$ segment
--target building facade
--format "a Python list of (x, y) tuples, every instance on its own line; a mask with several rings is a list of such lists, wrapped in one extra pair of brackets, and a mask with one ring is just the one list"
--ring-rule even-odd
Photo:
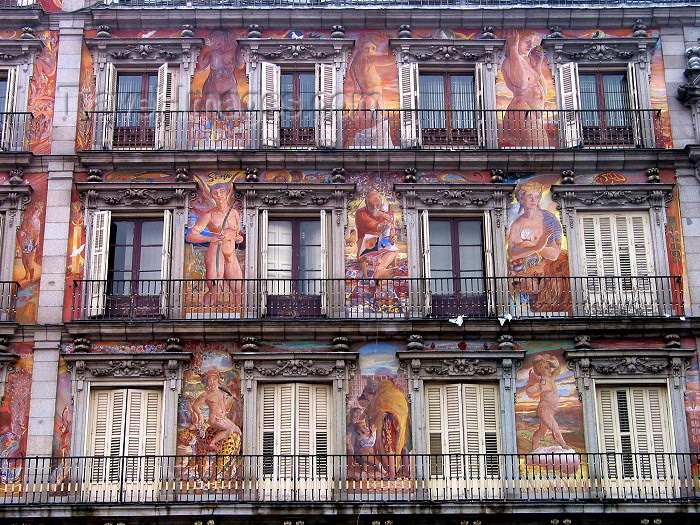
[(700, 504), (700, 384), (696, 335), (700, 305), (700, 52), (696, 2), (411, 2), (257, 0), (249, 2), (146, 0), (0, 0), (0, 513), (6, 523), (149, 524), (459, 523), (464, 524), (694, 523)]

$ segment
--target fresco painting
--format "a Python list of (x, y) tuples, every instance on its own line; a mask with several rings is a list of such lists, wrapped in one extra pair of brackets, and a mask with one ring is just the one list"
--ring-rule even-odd
[[(686, 370), (686, 394), (685, 398), (689, 440), (689, 448), (690, 452), (696, 454), (700, 453), (700, 373), (698, 367), (698, 359), (696, 355), (691, 364), (690, 368)], [(700, 471), (700, 465), (696, 459), (694, 466), (696, 476)]]
[(242, 450), (243, 402), (239, 373), (234, 369), (229, 352), (234, 350), (233, 345), (224, 343), (190, 343), (183, 350), (194, 353), (190, 367), (185, 373), (183, 388), (178, 409), (177, 455), (209, 455), (209, 457), (185, 459), (179, 466), (181, 479), (189, 481), (206, 480), (216, 475), (221, 479), (235, 478), (239, 471), (239, 463), (236, 459), (215, 457), (215, 455), (224, 456), (239, 456)]
[(21, 462), (4, 461), (3, 458), (12, 458), (23, 457), (26, 453), (27, 432), (29, 417), (32, 369), (33, 365), (33, 345), (29, 343), (19, 343), (11, 346), (9, 352), (20, 356), (15, 364), (15, 369), (8, 374), (5, 394), (0, 405), (0, 462), (3, 466), (0, 470), (0, 483), (3, 488), (2, 495), (18, 492), (21, 488), (23, 475)]
[[(567, 369), (562, 342), (525, 342), (521, 344), (527, 352), (521, 368), (517, 371), (515, 408), (516, 416), (516, 436), (518, 454), (529, 454), (523, 461), (523, 473), (530, 475), (540, 469), (572, 474), (582, 467), (579, 453), (585, 451), (583, 432), (583, 409), (578, 397), (573, 372)], [(558, 454), (555, 461), (551, 454)]]
[[(71, 385), (71, 375), (67, 368), (65, 359), (59, 358), (56, 397), (56, 407), (54, 421), (54, 437), (52, 451), (53, 457), (51, 475), (51, 481), (59, 484), (69, 477), (69, 464), (67, 458), (71, 456), (73, 409)], [(62, 345), (62, 351), (66, 351), (66, 345)]]
[(19, 285), (17, 296), (15, 320), (22, 324), (29, 324), (35, 322), (37, 313), (43, 246), (43, 228), (46, 203), (47, 181), (47, 175), (43, 173), (26, 174), (24, 183), (31, 185), (33, 190), (30, 200), (23, 211), (21, 225), (17, 232), (14, 263), (13, 268), (13, 278)]
[(346, 418), (346, 449), (348, 456), (348, 476), (357, 479), (374, 479), (408, 477), (410, 464), (401, 456), (411, 451), (409, 406), (406, 394), (407, 386), (405, 376), (399, 370), (396, 352), (402, 350), (400, 346), (388, 343), (369, 343), (359, 347), (359, 371), (350, 382)]
[(58, 49), (58, 31), (43, 31), (36, 34), (43, 44), (43, 50), (36, 58), (34, 66), (34, 74), (29, 87), (28, 105), (33, 116), (29, 137), (31, 150), (35, 155), (51, 153), (51, 137), (53, 129), (54, 112), (55, 102), (55, 95)]
[[(513, 304), (527, 304), (532, 312), (546, 312), (570, 314), (571, 302), (571, 291), (567, 280), (557, 278), (569, 275), (568, 253), (559, 213), (551, 197), (551, 185), (558, 182), (558, 175), (536, 175), (519, 181), (508, 209), (507, 255), (510, 293), (514, 296)], [(567, 309), (562, 312), (562, 306)]]
[(346, 228), (345, 244), (346, 310), (349, 316), (354, 317), (376, 313), (402, 315), (406, 312), (408, 295), (408, 281), (400, 279), (408, 277), (406, 238), (406, 231), (399, 202), (391, 190), (390, 183), (398, 181), (382, 177), (373, 177), (369, 174), (359, 174), (358, 179), (348, 179), (357, 182), (357, 195), (349, 204), (348, 221)]

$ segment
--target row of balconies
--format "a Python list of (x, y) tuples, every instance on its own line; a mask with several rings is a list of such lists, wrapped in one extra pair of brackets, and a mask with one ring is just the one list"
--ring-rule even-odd
[(0, 505), (46, 504), (51, 505), (89, 503), (129, 504), (142, 503), (282, 502), (307, 501), (341, 503), (369, 502), (404, 503), (447, 501), (461, 503), (486, 501), (510, 503), (554, 501), (700, 500), (699, 455), (662, 453), (571, 453), (534, 454), (467, 454), (341, 455), (226, 455), (3, 458), (0, 462)]
[(641, 110), (384, 110), (254, 110), (232, 111), (169, 111), (137, 110), (88, 112), (87, 117), (93, 124), (94, 136), (89, 148), (93, 150), (166, 150), (205, 151), (272, 148), (374, 150), (399, 149), (557, 149), (580, 148), (663, 148), (660, 109)]
[(504, 318), (597, 317), (671, 317), (684, 315), (681, 278), (660, 276), (554, 277), (530, 277), (444, 278), (401, 278), (383, 279), (361, 278), (327, 279), (234, 279), (73, 281), (71, 320), (110, 320), (151, 319), (190, 320), (271, 318), (276, 319), (399, 319), (444, 318)]

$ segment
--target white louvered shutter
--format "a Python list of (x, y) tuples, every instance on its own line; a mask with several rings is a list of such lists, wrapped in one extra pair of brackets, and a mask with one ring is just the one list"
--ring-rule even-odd
[(157, 390), (135, 389), (127, 389), (126, 424), (123, 455), (136, 458), (125, 460), (126, 471), (125, 476), (125, 481), (134, 483), (154, 481), (156, 474), (156, 456), (161, 455), (161, 392)]
[(123, 455), (125, 418), (126, 412), (126, 390), (120, 389), (118, 390), (95, 390), (91, 393), (89, 417), (87, 455), (92, 456), (91, 483), (101, 483), (111, 481), (118, 481), (121, 477), (121, 461), (117, 459), (111, 461), (107, 459), (97, 459)]
[(156, 106), (156, 114), (155, 118), (156, 128), (155, 132), (157, 149), (172, 149), (174, 142), (176, 115), (174, 112), (177, 108), (177, 97), (178, 91), (177, 70), (164, 63), (158, 68), (158, 84)]
[(7, 70), (7, 80), (6, 85), (5, 104), (2, 110), (4, 112), (2, 124), (2, 141), (1, 146), (3, 151), (21, 151), (25, 138), (26, 126), (22, 126), (24, 117), (23, 115), (15, 115), (16, 110), (18, 68), (22, 66), (18, 66)]
[(316, 115), (316, 146), (323, 148), (333, 148), (337, 147), (337, 138), (338, 122), (336, 109), (338, 108), (338, 97), (336, 81), (335, 67), (333, 63), (321, 63), (316, 65), (316, 71), (315, 75), (316, 83), (315, 103)]
[(297, 457), (297, 471), (301, 479), (308, 479), (320, 474), (325, 474), (325, 463), (328, 452), (329, 441), (328, 437), (329, 431), (329, 392), (326, 385), (316, 385), (299, 383), (291, 386), (295, 386), (296, 424), (296, 435), (293, 452)]
[(113, 63), (109, 62), (105, 65), (105, 86), (103, 112), (97, 115), (97, 123), (99, 124), (96, 128), (96, 135), (101, 134), (102, 148), (106, 150), (112, 149), (116, 119), (117, 85), (117, 72)]
[(267, 62), (260, 62), (261, 72), (261, 79), (262, 143), (263, 147), (279, 147), (280, 133), (280, 86), (281, 70), (279, 65)]
[(489, 126), (492, 125), (490, 116), (495, 115), (493, 112), (487, 114), (484, 99), (484, 75), (483, 71), (485, 64), (480, 62), (475, 64), (474, 79), (474, 86), (475, 124), (477, 129), (478, 143), (480, 147), (489, 147), (488, 142), (488, 132), (497, 128)]
[(636, 63), (632, 62), (627, 65), (626, 75), (630, 112), (632, 113), (631, 118), (624, 116), (622, 120), (628, 125), (632, 126), (635, 147), (653, 147), (653, 125), (650, 112), (644, 112), (640, 110), (649, 109), (641, 106), (636, 69), (637, 69)]
[(580, 111), (581, 106), (578, 76), (578, 65), (574, 62), (567, 62), (559, 65), (557, 78), (560, 101), (560, 132), (562, 136), (562, 140), (564, 148), (571, 148), (581, 146), (583, 134), (582, 129), (582, 121)]
[(402, 63), (398, 65), (399, 83), (400, 114), (401, 131), (401, 148), (412, 148), (420, 145), (420, 130), (418, 118), (418, 63)]
[(429, 214), (428, 210), (422, 210), (420, 216), (421, 268), (424, 281), (423, 302), (424, 315), (429, 315), (432, 313), (431, 294), (432, 287), (431, 278), (431, 255), (430, 246), (429, 223)]
[(90, 245), (87, 290), (83, 291), (86, 303), (85, 308), (89, 316), (94, 317), (102, 314), (105, 306), (106, 283), (108, 267), (108, 259), (111, 218), (111, 212), (107, 210), (93, 212), (90, 232), (89, 247)]
[(449, 466), (449, 478), (463, 477), (465, 463), (469, 460), (463, 455), (469, 453), (471, 442), (474, 437), (473, 428), (466, 428), (468, 420), (476, 416), (474, 404), (468, 404), (470, 400), (462, 398), (462, 385), (458, 384), (444, 385), (444, 412), (446, 433), (444, 446), (449, 456), (448, 462)]
[(443, 426), (444, 419), (443, 414), (442, 387), (438, 385), (427, 385), (425, 388), (425, 397), (427, 408), (427, 412), (428, 452), (430, 456), (429, 460), (430, 468), (430, 476), (442, 477), (444, 474), (444, 460), (443, 436), (447, 434)]
[(259, 291), (258, 289), (260, 303), (261, 315), (266, 315), (267, 303), (268, 285), (267, 281), (268, 277), (268, 229), (269, 217), (268, 210), (261, 210), (259, 213), (259, 259), (258, 263)]
[(259, 402), (260, 406), (260, 415), (259, 420), (261, 425), (260, 434), (260, 450), (263, 456), (262, 471), (263, 476), (267, 477), (275, 475), (276, 465), (274, 456), (276, 453), (277, 431), (278, 427), (276, 422), (277, 406), (277, 394), (276, 396), (277, 385), (262, 385), (260, 388)]
[(312, 294), (320, 290), (321, 296), (321, 310), (324, 315), (328, 313), (329, 300), (328, 293), (332, 290), (333, 282), (328, 280), (331, 276), (330, 266), (332, 261), (330, 255), (330, 251), (331, 239), (329, 238), (330, 230), (328, 222), (329, 218), (326, 210), (320, 210), (320, 217), (321, 251), (321, 284), (318, 288), (312, 283), (308, 284)]
[(161, 284), (160, 288), (161, 298), (161, 303), (160, 307), (162, 316), (167, 318), (169, 313), (171, 289), (172, 283), (170, 282), (171, 274), (172, 250), (173, 211), (164, 209), (163, 222), (162, 252), (161, 259)]

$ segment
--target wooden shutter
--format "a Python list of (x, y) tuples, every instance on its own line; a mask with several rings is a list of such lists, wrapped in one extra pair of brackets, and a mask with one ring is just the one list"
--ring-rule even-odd
[(651, 112), (644, 111), (646, 104), (642, 104), (640, 100), (640, 93), (637, 74), (637, 64), (631, 61), (627, 66), (626, 76), (630, 111), (632, 112), (631, 119), (624, 119), (624, 121), (632, 125), (635, 147), (654, 147), (654, 130)]
[(420, 217), (421, 267), (424, 283), (423, 302), (424, 314), (428, 315), (432, 313), (431, 296), (431, 255), (430, 246), (429, 223), (429, 214), (428, 210), (422, 210)]
[(116, 120), (117, 84), (117, 72), (113, 63), (109, 62), (105, 65), (105, 86), (103, 112), (97, 115), (96, 136), (101, 135), (102, 148), (107, 150), (112, 149), (114, 132)]
[(260, 451), (263, 456), (262, 472), (264, 476), (273, 476), (275, 471), (275, 461), (274, 456), (277, 449), (277, 432), (278, 428), (276, 420), (277, 406), (276, 385), (261, 385), (259, 399), (260, 407), (260, 415), (259, 419), (261, 427), (260, 432)]
[(478, 143), (480, 147), (488, 147), (488, 132), (497, 128), (491, 126), (491, 118), (494, 113), (490, 111), (487, 115), (484, 99), (484, 63), (479, 62), (475, 64), (474, 78), (475, 110), (475, 116), (478, 139)]
[(444, 419), (443, 414), (442, 389), (441, 385), (427, 385), (425, 388), (425, 395), (426, 405), (428, 441), (428, 448), (430, 471), (430, 476), (444, 476), (444, 461), (442, 455), (444, 453), (443, 442), (443, 437), (445, 433), (443, 426)]
[(26, 127), (22, 126), (24, 117), (23, 115), (16, 115), (17, 86), (18, 70), (19, 66), (6, 70), (7, 76), (5, 106), (1, 109), (4, 113), (2, 123), (2, 141), (0, 145), (3, 151), (21, 151), (24, 143)]
[(89, 416), (87, 456), (92, 456), (91, 482), (119, 481), (121, 477), (121, 462), (117, 460), (111, 461), (103, 459), (97, 459), (115, 456), (121, 456), (123, 452), (125, 416), (126, 412), (126, 390), (121, 389), (117, 390), (96, 390), (91, 393)]
[(420, 130), (418, 122), (418, 67), (417, 63), (402, 63), (398, 65), (399, 83), (399, 93), (401, 116), (400, 114), (401, 130), (401, 148), (412, 148), (420, 145)]
[(323, 148), (333, 148), (337, 147), (337, 138), (338, 122), (336, 109), (337, 109), (338, 102), (335, 67), (333, 63), (321, 63), (316, 65), (316, 72), (315, 76), (316, 82), (315, 106), (316, 112), (316, 146)]
[(260, 314), (265, 316), (266, 312), (268, 286), (267, 282), (268, 276), (268, 233), (269, 215), (268, 210), (261, 210), (259, 213), (259, 255), (258, 268), (260, 304)]
[(177, 76), (177, 71), (170, 67), (168, 63), (163, 63), (158, 70), (158, 85), (156, 101), (156, 114), (155, 118), (156, 128), (156, 149), (172, 149), (174, 142), (175, 123), (176, 119), (173, 113), (177, 108), (177, 93), (178, 89)]
[(84, 296), (87, 303), (85, 308), (89, 316), (97, 316), (103, 313), (105, 305), (106, 284), (108, 265), (108, 258), (111, 218), (111, 211), (93, 211), (90, 233), (89, 244), (90, 249), (89, 253), (88, 282), (84, 291)]
[(162, 281), (160, 289), (161, 297), (161, 314), (167, 318), (169, 309), (170, 302), (171, 282), (172, 248), (173, 212), (170, 210), (164, 210), (163, 215), (163, 231), (162, 244), (161, 267), (161, 275), (160, 277)]
[(279, 147), (280, 131), (280, 82), (281, 70), (279, 65), (267, 62), (260, 62), (261, 72), (261, 99), (262, 121), (262, 145), (266, 147)]
[[(329, 238), (330, 230), (328, 222), (329, 218), (326, 210), (320, 210), (320, 224), (321, 246), (320, 254), (321, 258), (321, 284), (320, 288), (321, 296), (321, 308), (324, 315), (328, 313), (328, 293), (333, 285), (326, 280), (332, 277), (330, 269), (332, 261), (330, 254), (331, 239)], [(314, 294), (318, 289), (312, 284), (309, 285)]]
[(582, 124), (581, 115), (579, 111), (581, 107), (578, 77), (578, 65), (574, 62), (567, 62), (559, 65), (557, 77), (559, 98), (560, 102), (560, 132), (562, 136), (562, 140), (564, 148), (571, 148), (580, 146), (582, 142)]

